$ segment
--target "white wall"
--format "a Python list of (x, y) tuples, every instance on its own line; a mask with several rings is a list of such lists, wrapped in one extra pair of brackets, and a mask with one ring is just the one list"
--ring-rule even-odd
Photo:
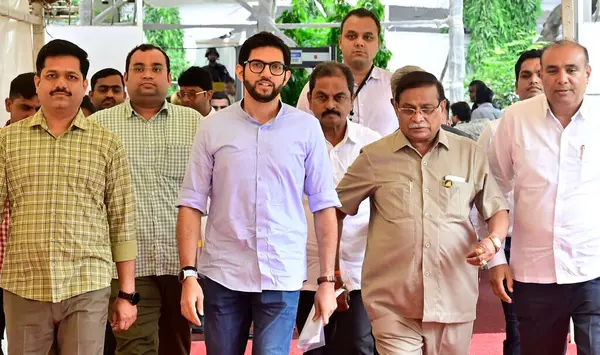
[[(33, 47), (31, 25), (0, 16), (0, 101), (4, 102), (9, 93), (10, 83), (18, 74), (34, 71), (33, 54)], [(28, 0), (0, 0), (0, 5), (9, 9), (14, 9), (21, 12), (28, 12)], [(9, 114), (5, 112), (4, 105), (0, 103), (0, 127), (3, 127), (5, 123), (9, 118)]]
[(449, 49), (449, 39), (448, 34), (409, 32), (391, 32), (387, 31), (385, 34), (386, 47), (392, 52), (392, 57), (388, 65), (388, 70), (393, 71), (406, 65), (416, 65), (433, 74), (439, 78), (443, 70)]
[(94, 73), (104, 68), (111, 67), (124, 73), (126, 57), (130, 50), (136, 46), (145, 42), (144, 34), (141, 27), (130, 26), (47, 26), (46, 43), (54, 39), (61, 39), (68, 40), (78, 45), (88, 53), (90, 64), (90, 68), (88, 76), (88, 81)]

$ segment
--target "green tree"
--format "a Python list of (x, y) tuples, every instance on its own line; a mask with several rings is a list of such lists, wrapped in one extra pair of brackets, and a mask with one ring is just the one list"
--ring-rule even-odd
[[(183, 44), (183, 30), (148, 30), (144, 31), (148, 42), (162, 48), (166, 52), (170, 59), (171, 73), (175, 81), (180, 74), (188, 68), (189, 64), (185, 57), (185, 50)], [(179, 8), (155, 8), (148, 5), (144, 4), (144, 21), (148, 23), (171, 24), (180, 24)], [(175, 87), (173, 86), (169, 89), (169, 94), (174, 93)]]
[[(280, 23), (318, 23), (341, 22), (343, 17), (354, 8), (344, 0), (294, 0), (290, 10), (286, 10), (275, 22)], [(299, 47), (316, 47), (337, 46), (340, 33), (340, 28), (300, 28), (291, 30), (284, 30), (285, 34), (296, 42)], [(299, 96), (308, 79), (308, 72), (304, 69), (293, 69), (291, 78), (282, 91), (282, 100), (291, 105), (296, 105)], [(356, 5), (357, 8), (364, 7), (374, 12), (380, 19), (384, 19), (384, 8), (379, 0), (359, 0)], [(386, 47), (382, 32), (381, 37), (381, 49), (374, 60), (375, 65), (382, 68), (387, 68), (387, 64), (391, 58), (391, 53)], [(342, 54), (338, 47), (338, 60), (342, 61)]]
[(466, 86), (473, 79), (483, 80), (496, 93), (495, 100), (501, 107), (505, 107), (515, 102), (517, 98), (514, 92), (514, 65), (520, 53), (524, 50), (541, 46), (542, 44), (534, 42), (537, 37), (535, 33), (536, 20), (541, 11), (541, 0), (515, 0), (508, 2), (504, 0), (464, 0), (464, 23), (466, 29), (471, 35), (466, 61), (469, 65)]

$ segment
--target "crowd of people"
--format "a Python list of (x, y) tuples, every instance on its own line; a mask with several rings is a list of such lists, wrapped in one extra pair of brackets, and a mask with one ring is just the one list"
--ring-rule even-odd
[[(600, 126), (585, 92), (591, 71), (587, 49), (567, 39), (515, 57), (515, 89), (520, 101), (502, 111), (493, 105), (493, 90), (479, 80), (468, 86), (472, 105), (465, 102), (450, 103), (439, 79), (415, 65), (389, 72), (372, 64), (380, 48), (381, 23), (375, 14), (363, 8), (350, 11), (342, 20), (339, 41), (344, 63), (323, 62), (313, 70), (295, 108), (281, 102), (280, 93), (291, 77), (291, 50), (274, 34), (260, 31), (242, 44), (234, 76), (243, 84), (243, 99), (235, 102), (233, 80), (212, 48), (207, 51), (208, 67), (191, 67), (179, 76), (177, 93), (166, 98), (173, 79), (168, 55), (160, 48), (146, 43), (133, 48), (125, 60), (125, 73), (107, 67), (88, 78), (88, 54), (73, 42), (52, 40), (37, 55), (35, 73), (21, 74), (12, 81), (5, 107), (11, 118), (0, 132), (0, 199), (6, 201), (0, 236), (1, 283), (9, 354), (191, 354), (191, 325), (202, 326), (208, 355), (243, 355), (252, 325), (253, 354), (288, 355), (295, 327), (301, 332), (314, 306), (314, 319), (324, 324), (325, 345), (306, 354), (468, 355), (476, 312), (480, 272), (489, 272), (493, 292), (501, 299), (506, 319), (505, 355), (564, 355), (570, 319), (580, 354), (600, 354), (600, 230), (591, 207), (600, 197), (600, 145), (594, 137)], [(225, 82), (226, 92), (213, 92), (214, 81)]]

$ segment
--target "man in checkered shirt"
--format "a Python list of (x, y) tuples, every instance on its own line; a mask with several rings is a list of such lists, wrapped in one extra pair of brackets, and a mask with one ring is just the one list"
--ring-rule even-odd
[[(10, 116), (9, 121), (7, 121), (6, 126), (12, 123), (15, 123), (33, 115), (37, 112), (40, 106), (39, 100), (36, 91), (34, 80), (35, 73), (25, 73), (19, 75), (11, 81), (9, 92), (9, 96), (5, 101), (5, 107)], [(8, 236), (9, 224), (9, 201), (5, 202), (5, 212), (0, 227), (0, 273), (4, 260), (4, 255)], [(5, 328), (5, 319), (3, 303), (3, 292), (0, 288), (0, 343), (3, 339)], [(3, 352), (0, 344), (0, 355), (3, 355)]]

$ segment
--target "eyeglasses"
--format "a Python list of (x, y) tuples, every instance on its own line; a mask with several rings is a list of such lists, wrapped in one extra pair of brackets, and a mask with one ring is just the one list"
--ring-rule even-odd
[(250, 60), (242, 63), (250, 68), (250, 71), (256, 74), (261, 74), (264, 70), (267, 65), (269, 66), (270, 73), (275, 76), (280, 76), (284, 74), (288, 67), (284, 63), (278, 62), (272, 62), (268, 63), (260, 60)]
[(420, 116), (426, 117), (432, 114), (440, 107), (441, 103), (441, 101), (440, 101), (437, 106), (428, 105), (420, 108), (418, 108), (402, 107), (398, 109), (400, 113), (410, 118), (414, 116), (417, 112), (417, 111), (422, 115)]
[(198, 92), (192, 91), (188, 92), (184, 91), (178, 91), (177, 94), (177, 96), (181, 99), (185, 98), (186, 96), (190, 98), (191, 100), (195, 100), (198, 96), (206, 93), (208, 91), (202, 91)]

